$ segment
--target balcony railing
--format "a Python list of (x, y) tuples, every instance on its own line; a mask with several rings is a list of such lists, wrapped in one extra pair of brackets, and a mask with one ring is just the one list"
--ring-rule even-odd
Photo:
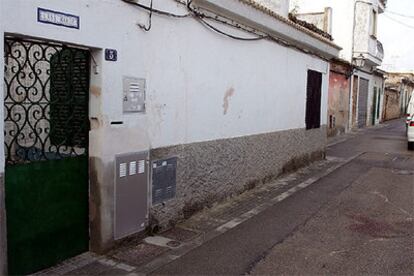
[(384, 51), (383, 44), (379, 41), (377, 39), (377, 52), (376, 57), (380, 59), (381, 60), (383, 60), (384, 56)]

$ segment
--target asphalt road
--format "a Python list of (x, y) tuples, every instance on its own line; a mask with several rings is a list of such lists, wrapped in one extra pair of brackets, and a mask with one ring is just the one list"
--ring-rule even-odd
[(354, 160), (308, 187), (296, 193), (272, 207), (154, 272), (154, 274), (192, 274), (237, 275), (249, 273), (254, 274), (282, 274), (286, 275), (335, 274), (387, 274), (414, 275), (414, 153), (407, 151), (404, 121), (393, 121), (383, 128), (366, 130), (361, 134), (327, 149), (330, 157), (347, 158), (358, 155)]

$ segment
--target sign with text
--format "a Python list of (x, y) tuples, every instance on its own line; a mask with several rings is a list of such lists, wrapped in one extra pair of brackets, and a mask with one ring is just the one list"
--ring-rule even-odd
[(110, 61), (117, 61), (118, 55), (117, 50), (113, 49), (105, 49), (105, 60)]
[(40, 8), (38, 8), (38, 19), (37, 17), (38, 22), (48, 24), (70, 28), (76, 29), (80, 29), (80, 17), (78, 16), (73, 15), (56, 11)]

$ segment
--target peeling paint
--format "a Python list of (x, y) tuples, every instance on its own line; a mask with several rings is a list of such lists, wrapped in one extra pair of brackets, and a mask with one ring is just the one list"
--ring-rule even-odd
[(95, 85), (91, 85), (90, 88), (90, 92), (93, 96), (98, 97), (100, 97), (102, 93), (102, 91), (101, 87)]
[(224, 96), (223, 101), (223, 115), (226, 115), (228, 111), (229, 105), (229, 101), (232, 96), (233, 96), (235, 91), (234, 88), (231, 88), (227, 90)]
[[(344, 74), (338, 73), (334, 71), (330, 71), (330, 79), (328, 95), (328, 136), (335, 136), (340, 134), (345, 133), (348, 127), (349, 109), (349, 102), (350, 82)], [(331, 64), (332, 68), (339, 72), (346, 72), (347, 68), (343, 66), (334, 63)]]
[(90, 118), (90, 129), (97, 129), (102, 126), (102, 125), (99, 119), (94, 117), (95, 118)]

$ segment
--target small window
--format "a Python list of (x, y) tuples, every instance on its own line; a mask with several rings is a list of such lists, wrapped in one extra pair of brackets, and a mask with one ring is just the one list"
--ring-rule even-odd
[(322, 78), (322, 74), (318, 72), (312, 70), (308, 70), (307, 85), (307, 89), (306, 112), (306, 119), (305, 117), (306, 125), (306, 129), (320, 128), (321, 108), (321, 94)]
[(371, 35), (376, 37), (377, 35), (377, 12), (374, 10), (372, 10), (372, 20), (371, 31)]

